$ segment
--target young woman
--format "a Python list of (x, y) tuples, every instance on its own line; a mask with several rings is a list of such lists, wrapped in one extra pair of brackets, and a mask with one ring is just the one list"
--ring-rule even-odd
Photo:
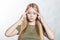
[(15, 36), (13, 35), (18, 35), (18, 40), (44, 40), (43, 36), (45, 36), (50, 40), (54, 40), (54, 36), (53, 32), (49, 29), (47, 24), (44, 22), (43, 18), (40, 14), (38, 6), (34, 3), (32, 3), (28, 5), (25, 11), (25, 12), (18, 21), (9, 28), (6, 30), (5, 35), (8, 37)]

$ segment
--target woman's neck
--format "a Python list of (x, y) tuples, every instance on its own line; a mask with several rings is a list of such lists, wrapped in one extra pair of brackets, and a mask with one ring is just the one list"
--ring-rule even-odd
[(29, 25), (35, 25), (35, 21), (31, 21), (33, 22), (29, 22)]

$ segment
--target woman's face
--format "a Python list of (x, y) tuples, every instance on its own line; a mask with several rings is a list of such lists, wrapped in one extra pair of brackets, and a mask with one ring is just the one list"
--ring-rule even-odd
[(27, 16), (29, 21), (31, 22), (36, 20), (37, 16), (37, 14), (35, 10), (34, 10), (31, 6), (28, 10)]

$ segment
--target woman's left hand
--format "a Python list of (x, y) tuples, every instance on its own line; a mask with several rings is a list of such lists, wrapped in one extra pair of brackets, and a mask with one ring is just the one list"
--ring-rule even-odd
[(39, 14), (41, 13), (37, 13), (39, 21), (40, 19), (41, 21), (43, 17)]

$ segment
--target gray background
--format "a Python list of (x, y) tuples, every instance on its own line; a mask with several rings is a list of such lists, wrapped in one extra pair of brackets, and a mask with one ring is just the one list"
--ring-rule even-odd
[[(60, 30), (59, 32), (60, 26), (59, 28), (60, 24), (60, 0), (0, 0), (0, 40), (17, 40), (18, 36), (19, 35), (16, 35), (12, 37), (6, 37), (4, 34), (7, 29), (19, 19), (22, 13), (24, 13), (25, 9), (28, 4), (33, 2), (37, 4), (38, 4), (41, 14), (43, 17), (45, 21), (49, 26), (49, 29), (50, 27), (53, 32), (54, 32), (55, 38), (55, 40), (60, 40)], [(45, 40), (48, 40), (46, 37)]]

